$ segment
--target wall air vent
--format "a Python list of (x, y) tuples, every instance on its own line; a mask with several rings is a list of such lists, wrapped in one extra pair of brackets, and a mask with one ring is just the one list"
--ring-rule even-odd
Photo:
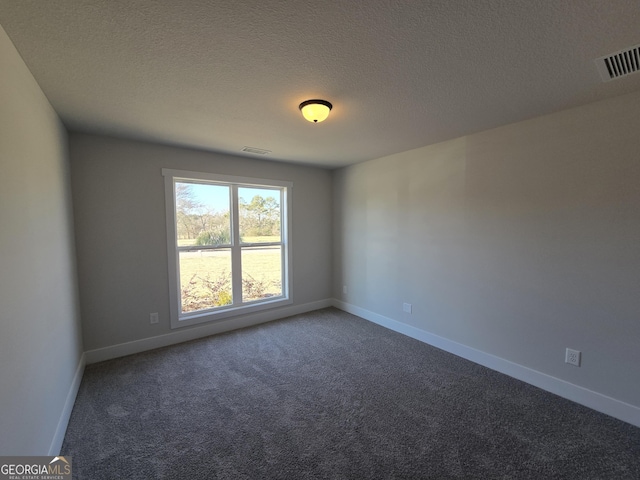
[(255, 154), (264, 155), (271, 153), (271, 151), (269, 150), (262, 149), (258, 148), (245, 146), (241, 151), (251, 153)]
[(604, 82), (608, 81), (626, 76), (633, 73), (640, 71), (640, 44), (602, 57), (595, 60), (597, 67)]

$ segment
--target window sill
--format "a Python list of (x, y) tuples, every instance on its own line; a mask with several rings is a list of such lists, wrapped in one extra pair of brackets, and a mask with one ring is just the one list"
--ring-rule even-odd
[(273, 300), (223, 309), (219, 309), (211, 311), (196, 312), (183, 315), (178, 318), (171, 317), (171, 329), (206, 323), (211, 323), (239, 316), (289, 305), (293, 303), (292, 298), (280, 298), (282, 297)]

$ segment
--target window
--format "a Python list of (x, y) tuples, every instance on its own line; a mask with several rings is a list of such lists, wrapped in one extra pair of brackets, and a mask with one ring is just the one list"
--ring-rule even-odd
[(289, 221), (292, 183), (261, 179), (227, 176), (163, 169), (166, 196), (171, 322), (172, 328), (210, 321), (292, 303), (291, 294), (291, 247)]

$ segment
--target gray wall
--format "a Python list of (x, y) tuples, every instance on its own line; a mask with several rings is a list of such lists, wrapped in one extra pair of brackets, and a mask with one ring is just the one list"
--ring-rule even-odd
[(47, 455), (55, 444), (54, 440), (77, 369), (80, 363), (82, 348), (77, 303), (77, 295), (65, 131), (50, 105), (4, 31), (0, 26), (0, 163), (2, 170), (0, 177), (0, 455)]
[[(101, 136), (72, 133), (69, 138), (76, 232), (78, 269), (85, 350), (91, 350), (156, 336), (171, 332), (169, 318), (167, 254), (163, 168), (293, 181), (293, 272), (294, 306), (331, 298), (331, 226), (332, 204), (331, 173), (326, 170), (258, 160)], [(160, 324), (149, 325), (149, 312), (159, 312)]]
[[(636, 93), (341, 169), (334, 175), (334, 296), (347, 303), (636, 406), (640, 406), (640, 162), (640, 93)], [(564, 364), (565, 346), (583, 351), (582, 368)], [(413, 314), (402, 313), (402, 302), (413, 303)], [(348, 294), (342, 294), (342, 286), (347, 284)]]

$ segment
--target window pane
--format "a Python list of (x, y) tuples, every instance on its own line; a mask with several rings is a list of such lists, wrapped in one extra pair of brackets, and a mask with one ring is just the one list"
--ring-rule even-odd
[(282, 250), (280, 246), (272, 246), (268, 247), (250, 247), (242, 248), (242, 282), (243, 302), (248, 302), (278, 296), (282, 296)]
[(206, 185), (194, 183), (176, 182), (175, 186), (176, 198), (176, 212), (177, 240), (178, 246), (205, 245), (226, 245), (231, 243), (229, 186), (215, 185)]
[(280, 190), (259, 188), (238, 187), (239, 205), (239, 224), (241, 241), (245, 243), (272, 242), (280, 242), (281, 238), (281, 213)]
[(232, 304), (231, 261), (231, 249), (217, 249), (213, 250), (186, 252), (179, 252), (180, 287), (181, 297), (181, 309), (182, 313), (224, 306)]

